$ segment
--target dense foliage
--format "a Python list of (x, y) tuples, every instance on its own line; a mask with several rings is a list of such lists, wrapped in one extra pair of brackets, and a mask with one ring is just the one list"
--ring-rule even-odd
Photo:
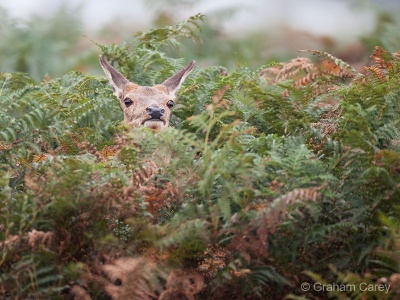
[[(388, 299), (400, 293), (399, 231), (400, 167), (400, 54), (388, 52), (377, 47), (371, 56), (372, 64), (362, 75), (342, 61), (325, 52), (309, 51), (320, 58), (314, 62), (304, 57), (263, 66), (256, 72), (242, 66), (229, 74), (223, 67), (196, 68), (181, 89), (171, 128), (156, 133), (143, 129), (130, 130), (121, 125), (122, 113), (104, 77), (95, 77), (76, 72), (38, 83), (21, 73), (0, 73), (0, 294), (3, 299), (171, 299), (323, 299), (329, 297), (341, 299)], [(132, 42), (120, 45), (98, 45), (102, 53), (132, 81), (144, 85), (159, 83), (182, 67), (186, 61), (168, 56), (171, 47), (179, 47), (180, 39), (194, 37), (200, 15), (178, 25), (139, 34)], [(389, 293), (358, 288), (351, 291), (303, 291), (300, 284), (316, 282), (347, 284), (391, 284)], [(322, 69), (320, 59), (329, 65)]]

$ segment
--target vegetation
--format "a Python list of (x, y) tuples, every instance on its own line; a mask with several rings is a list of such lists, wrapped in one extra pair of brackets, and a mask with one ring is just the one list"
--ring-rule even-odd
[[(186, 81), (173, 116), (173, 127), (158, 133), (143, 129), (130, 130), (121, 125), (122, 113), (105, 78), (74, 72), (38, 83), (24, 73), (0, 73), (0, 294), (3, 299), (280, 299), (349, 299), (388, 299), (396, 297), (400, 291), (399, 235), (400, 163), (400, 54), (376, 47), (371, 56), (372, 63), (362, 75), (346, 63), (324, 51), (306, 51), (318, 58), (315, 62), (305, 57), (262, 66), (255, 71), (242, 66), (229, 73), (222, 67), (197, 68)], [(180, 24), (138, 34), (132, 42), (119, 45), (98, 45), (101, 52), (131, 80), (141, 85), (158, 83), (180, 69), (186, 61), (173, 58), (173, 52), (185, 38), (195, 38), (203, 15), (197, 15)], [(354, 290), (304, 290), (302, 283), (320, 283), (355, 286)], [(364, 289), (360, 283), (390, 285), (390, 292)]]

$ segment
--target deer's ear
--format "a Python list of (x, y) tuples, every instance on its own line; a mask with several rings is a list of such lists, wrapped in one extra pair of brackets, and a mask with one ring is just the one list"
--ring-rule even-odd
[(193, 61), (180, 71), (163, 82), (162, 85), (166, 88), (168, 92), (171, 96), (175, 97), (177, 92), (188, 75), (191, 73), (195, 66), (195, 61)]
[(100, 54), (99, 59), (100, 63), (113, 89), (114, 94), (119, 98), (122, 97), (123, 92), (129, 83), (129, 82), (125, 77), (109, 64), (105, 58), (101, 55)]

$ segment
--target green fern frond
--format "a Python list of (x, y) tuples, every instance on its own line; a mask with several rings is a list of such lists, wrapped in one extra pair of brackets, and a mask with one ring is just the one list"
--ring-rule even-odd
[(178, 24), (174, 26), (169, 26), (169, 27), (151, 30), (146, 33), (140, 32), (136, 34), (139, 42), (139, 46), (143, 46), (150, 49), (157, 49), (165, 44), (170, 46), (174, 46), (178, 45), (176, 39), (182, 37), (192, 38), (196, 38), (196, 33), (193, 29), (202, 30), (198, 23), (204, 20), (204, 14), (197, 14)]

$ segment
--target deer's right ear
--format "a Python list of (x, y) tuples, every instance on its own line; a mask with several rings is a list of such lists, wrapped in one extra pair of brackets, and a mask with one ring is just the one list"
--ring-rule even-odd
[(180, 71), (174, 75), (163, 82), (162, 84), (167, 90), (169, 94), (173, 97), (175, 97), (177, 92), (186, 78), (193, 70), (195, 66), (195, 61), (193, 61), (185, 67)]
[(117, 98), (121, 98), (123, 96), (123, 92), (129, 83), (129, 82), (125, 77), (109, 64), (105, 58), (101, 55), (100, 54), (99, 59), (100, 63), (113, 89), (114, 94)]

